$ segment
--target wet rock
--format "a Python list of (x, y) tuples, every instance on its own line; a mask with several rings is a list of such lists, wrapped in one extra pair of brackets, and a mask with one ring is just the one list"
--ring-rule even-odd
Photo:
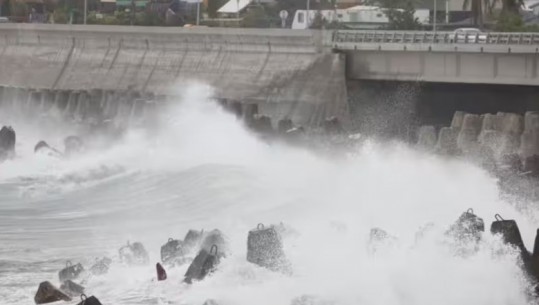
[(163, 281), (167, 279), (167, 274), (165, 270), (161, 264), (159, 263), (156, 264), (156, 269), (157, 277), (158, 281)]
[(128, 242), (126, 245), (119, 249), (119, 253), (120, 259), (123, 263), (130, 265), (147, 265), (149, 262), (149, 256), (147, 252), (142, 243), (136, 242), (132, 244)]
[(205, 249), (200, 250), (200, 251), (191, 264), (186, 272), (184, 282), (191, 284), (195, 280), (200, 281), (204, 279), (207, 275), (215, 271), (218, 265), (220, 260), (223, 256), (216, 245), (213, 245), (209, 252)]
[(165, 264), (174, 264), (178, 263), (184, 259), (185, 254), (184, 246), (184, 242), (170, 238), (169, 238), (166, 244), (161, 247), (161, 261)]
[(261, 224), (259, 224), (256, 229), (249, 231), (247, 245), (247, 261), (273, 271), (278, 271), (288, 273), (290, 273), (290, 265), (286, 258), (283, 248), (282, 238), (280, 234), (274, 226), (266, 228)]
[(78, 278), (84, 271), (84, 270), (83, 266), (79, 263), (75, 265), (72, 264), (70, 260), (66, 262), (66, 267), (59, 272), (59, 279), (61, 283), (62, 283), (68, 280), (73, 280)]
[(485, 230), (484, 223), (483, 219), (479, 217), (473, 213), (473, 209), (469, 209), (462, 214), (457, 220), (449, 229), (446, 233), (451, 236), (460, 241), (473, 241), (478, 242), (481, 238), (482, 234)]
[(0, 161), (10, 158), (14, 157), (15, 155), (16, 134), (11, 126), (3, 126), (0, 130)]
[(84, 293), (85, 288), (82, 286), (70, 280), (66, 280), (61, 286), (60, 289), (67, 294), (72, 297), (79, 296)]
[(82, 152), (84, 148), (84, 143), (82, 139), (80, 137), (76, 136), (69, 136), (64, 139), (64, 145), (65, 149), (64, 150), (66, 155), (69, 156), (77, 154)]
[(107, 273), (109, 269), (112, 262), (113, 261), (109, 258), (105, 257), (101, 259), (96, 259), (96, 262), (91, 266), (90, 270), (91, 274), (96, 275), (102, 275)]
[(49, 282), (45, 281), (40, 284), (36, 293), (34, 300), (36, 304), (42, 304), (51, 303), (59, 301), (72, 301), (71, 297), (65, 293), (61, 291)]
[(430, 150), (435, 148), (437, 141), (437, 139), (436, 130), (434, 126), (421, 126), (418, 132), (418, 139), (417, 146), (424, 149)]
[(81, 294), (81, 302), (76, 305), (102, 305), (100, 301), (94, 296), (86, 297), (87, 296), (83, 294), (82, 296)]

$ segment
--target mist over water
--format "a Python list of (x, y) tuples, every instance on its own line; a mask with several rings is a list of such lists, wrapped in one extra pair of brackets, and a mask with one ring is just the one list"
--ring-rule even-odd
[[(31, 304), (39, 282), (47, 280), (58, 285), (58, 272), (68, 260), (90, 266), (96, 257), (116, 257), (118, 248), (128, 241), (141, 241), (150, 252), (152, 265), (144, 267), (127, 267), (115, 262), (107, 275), (90, 278), (85, 286), (88, 294), (96, 295), (103, 304), (201, 304), (212, 298), (222, 305), (269, 305), (288, 304), (302, 296), (315, 296), (320, 304), (416, 305), (447, 304), (499, 305), (532, 303), (526, 294), (530, 287), (518, 265), (518, 254), (486, 232), (478, 245), (458, 245), (443, 233), (468, 207), (485, 220), (487, 232), (495, 213), (518, 221), (526, 246), (532, 249), (538, 214), (534, 207), (520, 213), (513, 203), (504, 202), (496, 184), (496, 178), (470, 163), (433, 156), (398, 143), (379, 143), (373, 138), (344, 155), (332, 157), (277, 142), (265, 142), (249, 132), (236, 118), (211, 101), (211, 87), (194, 84), (187, 89), (174, 107), (163, 111), (159, 126), (154, 129), (130, 128), (122, 139), (111, 145), (95, 138), (91, 144), (101, 147), (67, 161), (33, 153), (33, 147), (41, 138), (60, 148), (62, 139), (76, 131), (70, 123), (58, 122), (42, 126), (39, 121), (4, 114), (0, 123), (12, 125), (17, 132), (17, 158), (0, 164), (0, 295), (4, 304)], [(229, 238), (230, 252), (213, 275), (190, 286), (181, 283), (187, 266), (168, 270), (169, 280), (156, 283), (154, 264), (160, 259), (159, 250), (169, 237), (183, 238), (188, 229), (210, 229), (218, 228)], [(293, 276), (274, 273), (246, 262), (247, 232), (259, 223), (271, 224), (282, 222), (294, 230), (284, 238), (285, 252), (292, 265)], [(382, 228), (395, 237), (393, 242), (369, 245), (369, 233), (372, 227)], [(462, 247), (469, 250), (462, 256)]]

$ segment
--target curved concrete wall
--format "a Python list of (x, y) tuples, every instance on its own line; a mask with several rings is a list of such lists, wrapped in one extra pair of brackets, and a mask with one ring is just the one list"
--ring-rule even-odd
[(306, 31), (205, 28), (175, 28), (141, 27), (2, 24), (0, 28), (0, 85), (39, 89), (70, 90), (85, 90), (98, 89), (118, 91), (129, 90), (158, 94), (175, 95), (191, 81), (201, 81), (214, 87), (218, 98), (259, 103), (261, 112), (277, 118), (288, 116), (299, 124), (314, 124), (331, 115), (344, 116), (347, 112), (344, 56), (326, 51), (323, 47), (324, 33), (319, 31)]

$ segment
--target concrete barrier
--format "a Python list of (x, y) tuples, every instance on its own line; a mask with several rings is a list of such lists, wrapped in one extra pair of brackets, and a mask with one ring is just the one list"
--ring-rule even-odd
[(520, 147), (520, 155), (523, 160), (525, 160), (535, 155), (539, 156), (539, 112), (527, 112), (524, 117), (524, 130), (521, 136)]
[(178, 95), (193, 82), (201, 82), (212, 86), (216, 97), (248, 103), (260, 104), (259, 113), (278, 120), (285, 116), (302, 125), (317, 125), (326, 117), (336, 116), (343, 120), (347, 114), (347, 105), (344, 55), (332, 53), (323, 48), (323, 31), (309, 31), (205, 28), (189, 29), (180, 28), (64, 25), (0, 24), (0, 85), (39, 89), (55, 89), (85, 92), (94, 89), (117, 91), (150, 92), (155, 94)]
[(452, 122), (450, 127), (457, 130), (460, 130), (461, 127), (466, 113), (462, 111), (456, 111), (453, 116)]
[(442, 127), (439, 132), (438, 141), (436, 145), (436, 152), (443, 154), (448, 154), (452, 155), (461, 153), (457, 146), (457, 138), (459, 133), (458, 130), (454, 129), (450, 127)]
[(477, 141), (482, 124), (480, 115), (470, 114), (465, 114), (463, 119), (461, 128), (457, 138), (457, 147), (462, 151), (466, 153), (471, 153), (477, 150), (478, 145)]
[(418, 139), (417, 146), (421, 148), (429, 150), (435, 148), (437, 141), (437, 137), (436, 130), (434, 126), (421, 126), (418, 133)]

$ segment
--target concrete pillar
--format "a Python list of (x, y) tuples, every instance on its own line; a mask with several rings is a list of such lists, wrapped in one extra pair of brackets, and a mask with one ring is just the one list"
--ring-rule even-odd
[(55, 91), (54, 104), (57, 110), (62, 112), (66, 110), (68, 104), (69, 92), (67, 91), (61, 90), (57, 90)]
[(457, 140), (457, 147), (465, 153), (470, 153), (477, 150), (478, 143), (477, 141), (481, 127), (481, 118), (479, 115), (471, 114), (465, 114), (463, 119), (462, 124)]
[(29, 97), (27, 107), (27, 111), (30, 113), (34, 114), (38, 113), (42, 110), (42, 106), (43, 92), (41, 91), (35, 90), (37, 91), (31, 91)]
[(242, 103), (238, 101), (229, 101), (228, 107), (231, 112), (237, 116), (235, 117), (241, 118), (242, 116)]
[(444, 127), (440, 129), (438, 139), (436, 146), (437, 153), (454, 155), (460, 152), (457, 146), (458, 130), (450, 127)]
[(104, 110), (104, 114), (105, 120), (113, 119), (117, 114), (119, 105), (118, 96), (115, 91), (114, 92), (113, 90), (105, 92), (104, 104), (105, 102)]
[(42, 91), (41, 108), (44, 113), (48, 112), (53, 108), (55, 100), (55, 94), (56, 92), (50, 89), (43, 89)]
[(75, 113), (77, 118), (81, 119), (83, 120), (87, 118), (89, 106), (89, 92), (87, 91), (81, 91), (78, 97), (78, 104), (77, 109)]
[(67, 107), (66, 106), (64, 114), (69, 117), (73, 117), (75, 114), (77, 110), (78, 106), (78, 102), (79, 92), (77, 91), (72, 91), (69, 93)]
[(4, 96), (4, 91), (6, 91), (6, 87), (2, 86), (0, 86), (0, 109), (3, 105), (5, 97)]
[(464, 118), (464, 117), (466, 113), (462, 111), (456, 111), (454, 114), (450, 127), (456, 130), (460, 130), (461, 129)]
[(20, 113), (24, 113), (27, 108), (29, 101), (30, 94), (30, 90), (29, 90), (22, 88), (16, 88), (16, 96), (14, 100), (13, 101), (14, 110), (18, 111)]
[(514, 113), (503, 113), (501, 112), (496, 115), (500, 118), (498, 120), (499, 124), (499, 130), (505, 133), (509, 133), (519, 135), (522, 133), (524, 125), (524, 121), (522, 116)]
[(539, 156), (539, 112), (526, 112), (524, 119), (524, 131), (521, 136), (520, 147), (520, 152), (519, 154), (522, 160), (524, 161), (535, 155)]
[(103, 119), (103, 107), (104, 91), (100, 89), (92, 89), (89, 93), (88, 111), (87, 116), (93, 120), (98, 121), (102, 121)]
[(244, 121), (248, 123), (248, 124), (253, 121), (254, 117), (257, 115), (259, 111), (258, 104), (254, 103), (251, 103), (247, 104), (243, 104), (242, 110), (243, 114), (243, 117)]
[(288, 131), (294, 128), (294, 125), (292, 120), (288, 118), (284, 118), (280, 120), (279, 120), (277, 125), (277, 129), (280, 134), (284, 134)]
[(437, 141), (437, 137), (436, 130), (434, 126), (426, 125), (428, 126), (422, 126), (419, 128), (418, 135), (418, 139), (417, 146), (423, 149), (425, 149), (430, 150), (435, 148)]
[(498, 120), (498, 116), (491, 114), (487, 113), (487, 114), (482, 115), (482, 124), (481, 131), (478, 138), (478, 141), (481, 146), (489, 149), (493, 152), (495, 156), (499, 156), (498, 152), (499, 146), (501, 142), (500, 140), (501, 134), (498, 130), (499, 123)]
[(511, 113), (498, 113), (498, 129), (501, 133), (501, 141), (499, 149), (501, 155), (513, 154), (518, 152), (520, 145), (520, 140), (524, 125), (524, 120), (522, 116), (517, 114)]
[(17, 93), (16, 88), (9, 86), (11, 87), (5, 87), (4, 89), (3, 100), (3, 108), (4, 108), (9, 111), (13, 109), (14, 100), (16, 99)]

